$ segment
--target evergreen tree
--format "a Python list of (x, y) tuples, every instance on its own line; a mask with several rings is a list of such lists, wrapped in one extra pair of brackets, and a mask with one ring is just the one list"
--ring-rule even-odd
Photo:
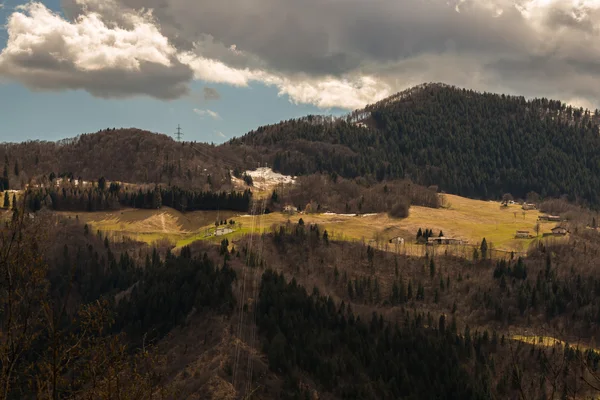
[(100, 191), (104, 191), (106, 188), (106, 179), (104, 177), (100, 177), (98, 181), (98, 188)]
[(6, 191), (4, 193), (4, 202), (3, 204), (4, 208), (10, 208), (10, 202), (9, 193), (10, 192)]
[(16, 194), (13, 194), (12, 205), (13, 210), (16, 210), (18, 208)]
[(487, 242), (485, 238), (483, 238), (480, 248), (481, 251), (481, 255), (482, 259), (486, 259), (488, 254), (488, 246)]

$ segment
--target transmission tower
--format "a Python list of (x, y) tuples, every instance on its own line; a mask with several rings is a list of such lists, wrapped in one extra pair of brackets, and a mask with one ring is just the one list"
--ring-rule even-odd
[(173, 135), (178, 139), (176, 140), (181, 141), (181, 137), (183, 136), (183, 132), (182, 134), (181, 129), (178, 123), (177, 132)]

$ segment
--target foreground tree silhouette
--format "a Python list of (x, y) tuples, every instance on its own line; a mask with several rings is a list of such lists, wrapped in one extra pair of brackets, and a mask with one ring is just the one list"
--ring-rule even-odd
[(22, 207), (13, 211), (11, 220), (0, 224), (0, 400), (26, 398), (46, 399), (73, 398), (100, 399), (128, 399), (173, 398), (168, 387), (162, 385), (161, 360), (145, 347), (140, 351), (130, 348), (122, 334), (112, 335), (110, 329), (115, 320), (108, 300), (100, 300), (78, 305), (74, 298), (75, 264), (67, 269), (65, 290), (53, 290), (49, 277), (50, 268), (45, 261), (45, 252), (52, 244), (46, 227), (51, 226), (41, 215), (32, 220), (27, 216)]

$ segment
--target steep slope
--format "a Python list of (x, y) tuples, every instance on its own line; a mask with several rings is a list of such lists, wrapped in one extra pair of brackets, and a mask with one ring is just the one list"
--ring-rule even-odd
[(522, 97), (483, 93), (437, 84), (416, 87), (353, 113), (346, 118), (337, 120), (311, 116), (257, 129), (241, 138), (232, 140), (228, 146), (253, 147), (269, 156), (275, 170), (292, 175), (310, 174), (317, 171), (334, 172), (345, 177), (371, 175), (380, 180), (385, 178), (408, 177), (417, 183), (425, 185), (437, 184), (445, 191), (469, 197), (496, 198), (507, 192), (523, 198), (531, 190), (545, 196), (569, 195), (571, 200), (584, 200), (593, 206), (599, 206), (600, 138), (598, 134), (598, 113), (570, 107), (558, 101), (544, 99), (526, 100)]

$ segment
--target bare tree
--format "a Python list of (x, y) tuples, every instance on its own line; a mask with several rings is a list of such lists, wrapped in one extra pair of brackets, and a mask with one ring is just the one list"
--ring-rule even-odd
[(42, 238), (40, 232), (33, 229), (27, 229), (24, 209), (13, 211), (12, 219), (4, 229), (0, 226), (0, 320), (2, 324), (0, 328), (0, 399), (8, 399), (18, 374), (22, 374), (25, 367), (24, 355), (32, 346), (36, 339), (41, 333), (37, 324), (43, 313), (40, 306), (48, 293), (48, 285), (46, 279), (46, 266), (38, 251)]

